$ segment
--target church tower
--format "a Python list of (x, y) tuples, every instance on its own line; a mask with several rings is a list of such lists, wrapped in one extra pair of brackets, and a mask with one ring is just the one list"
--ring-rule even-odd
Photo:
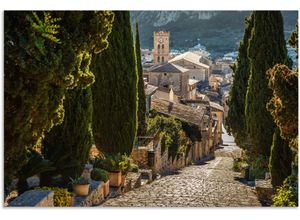
[(154, 32), (154, 51), (153, 56), (154, 60), (154, 64), (156, 64), (168, 62), (169, 58), (169, 44), (170, 32), (164, 31), (157, 31), (159, 32)]

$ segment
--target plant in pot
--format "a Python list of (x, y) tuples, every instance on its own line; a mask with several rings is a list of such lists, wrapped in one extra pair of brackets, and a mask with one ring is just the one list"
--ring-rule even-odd
[(71, 181), (73, 188), (73, 192), (74, 192), (76, 196), (87, 196), (89, 192), (89, 188), (90, 184), (89, 180), (87, 180), (87, 179), (83, 177), (80, 177), (78, 178), (73, 179), (71, 178), (70, 177)]
[(109, 185), (115, 187), (119, 187), (121, 184), (121, 172), (119, 163), (121, 158), (121, 157), (120, 153), (116, 154), (112, 154), (106, 155), (104, 159), (100, 158), (97, 158), (94, 163), (94, 167), (97, 168), (101, 168), (108, 171), (109, 173)]
[(102, 169), (98, 168), (94, 168), (91, 172), (91, 176), (92, 180), (98, 181), (102, 181), (104, 182), (103, 187), (103, 191), (104, 197), (108, 196), (109, 192), (109, 177), (108, 172)]
[(137, 169), (137, 165), (133, 163), (133, 160), (125, 154), (120, 157), (119, 165), (121, 172), (122, 176), (121, 177), (121, 183), (122, 187), (125, 183), (125, 178), (128, 172), (133, 171), (131, 170)]

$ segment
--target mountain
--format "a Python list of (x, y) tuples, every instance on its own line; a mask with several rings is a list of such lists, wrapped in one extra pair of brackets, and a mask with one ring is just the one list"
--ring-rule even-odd
[[(250, 15), (251, 11), (131, 11), (131, 18), (133, 25), (138, 21), (140, 32), (141, 48), (153, 48), (153, 31), (165, 30), (170, 32), (170, 49), (185, 50), (199, 44), (204, 45), (207, 49), (214, 56), (222, 55), (228, 52), (235, 51), (242, 37), (244, 30), (244, 19)], [(291, 32), (295, 29), (295, 25), (298, 18), (298, 11), (283, 11), (285, 35), (287, 39)]]

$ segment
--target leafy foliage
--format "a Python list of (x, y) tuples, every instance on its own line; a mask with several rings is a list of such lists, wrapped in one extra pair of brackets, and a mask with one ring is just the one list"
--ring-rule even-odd
[(115, 154), (109, 154), (105, 155), (105, 158), (102, 158), (96, 157), (93, 162), (93, 166), (96, 168), (100, 168), (106, 170), (110, 172), (121, 171), (123, 175), (128, 173), (128, 172), (133, 170), (133, 169), (137, 168), (137, 165), (134, 164), (132, 159), (125, 154), (122, 155), (119, 153)]
[(32, 15), (28, 14), (25, 18), (30, 22), (31, 26), (35, 31), (33, 34), (33, 40), (35, 45), (39, 50), (42, 54), (45, 54), (45, 39), (49, 40), (56, 43), (60, 43), (60, 39), (59, 39), (55, 36), (59, 33), (58, 30), (60, 26), (60, 25), (56, 24), (62, 19), (60, 18), (52, 18), (51, 14), (47, 12), (43, 12), (43, 21), (40, 19), (36, 12), (32, 12)]
[[(273, 96), (268, 103), (267, 108), (271, 113), (275, 122), (279, 128), (281, 135), (289, 140), (297, 138), (298, 134), (298, 72), (291, 71), (287, 66), (278, 64), (268, 71), (269, 81), (269, 85), (273, 92)], [(294, 147), (296, 149), (298, 148)]]
[(69, 182), (73, 185), (85, 185), (90, 184), (89, 180), (82, 176), (78, 177), (77, 177), (73, 179), (74, 178), (70, 178), (71, 182)]
[(252, 144), (257, 153), (267, 156), (270, 156), (270, 147), (272, 143), (272, 138), (274, 131), (275, 125), (270, 113), (267, 111), (266, 106), (272, 95), (272, 91), (268, 86), (268, 80), (266, 75), (266, 71), (277, 63), (286, 64), (290, 64), (290, 61), (287, 55), (286, 45), (283, 30), (283, 21), (281, 13), (278, 11), (255, 11), (252, 13), (253, 19), (253, 28), (249, 42), (248, 50), (248, 54), (250, 61), (250, 77), (248, 83), (246, 98), (246, 106), (245, 111), (247, 127)]
[(109, 43), (109, 47), (103, 52), (97, 55), (93, 63), (93, 70), (96, 77), (96, 81), (92, 87), (93, 97), (93, 107), (94, 111), (93, 118), (93, 134), (96, 146), (101, 152), (115, 154), (119, 153), (124, 154), (130, 154), (132, 150), (137, 127), (137, 91), (138, 77), (136, 65), (136, 58), (130, 20), (130, 13), (127, 11), (116, 11), (115, 18), (112, 31), (108, 39)]
[(226, 130), (230, 133), (232, 133), (235, 138), (236, 143), (241, 147), (245, 148), (245, 142), (247, 142), (247, 133), (245, 113), (245, 104), (246, 94), (250, 72), (250, 62), (249, 62), (247, 49), (248, 47), (248, 42), (250, 38), (253, 27), (253, 16), (251, 16), (245, 20), (246, 25), (243, 38), (240, 43), (238, 50), (237, 64), (232, 67), (234, 74), (234, 79), (229, 93), (228, 106), (229, 107), (228, 114), (225, 121)]
[(52, 187), (36, 187), (35, 190), (49, 190), (54, 191), (54, 198), (53, 196), (54, 202), (54, 206), (57, 207), (68, 207), (72, 206), (72, 193), (68, 192), (68, 190), (64, 188)]
[(281, 187), (277, 189), (277, 191), (273, 199), (273, 206), (280, 207), (287, 207), (285, 206), (294, 207), (298, 207), (298, 176), (292, 175), (287, 178), (286, 179)]
[(71, 89), (80, 86), (84, 88), (94, 82), (94, 74), (88, 69), (94, 52), (99, 52), (106, 48), (108, 43), (106, 39), (111, 30), (113, 15), (110, 11), (95, 12), (72, 11), (39, 12), (15, 12), (9, 11), (4, 14), (5, 30), (5, 38), (4, 91), (5, 107), (4, 111), (5, 125), (5, 157), (5, 181), (7, 185), (28, 159), (26, 155), (27, 149), (31, 149), (35, 146), (39, 146), (46, 132), (50, 131), (53, 126), (63, 123), (64, 111), (63, 103), (67, 89)]
[(93, 180), (107, 182), (109, 179), (108, 172), (102, 169), (98, 168), (94, 168), (91, 172), (91, 177)]
[(175, 119), (175, 117), (167, 117), (152, 113), (151, 116), (147, 119), (148, 131), (154, 131), (159, 128), (161, 131), (161, 148), (162, 146), (161, 153), (163, 154), (167, 148), (168, 149), (169, 155), (173, 157), (173, 160), (177, 156), (183, 153), (187, 152), (187, 146), (191, 145), (195, 141), (201, 139), (201, 134), (199, 134), (197, 129), (193, 126), (186, 122), (183, 122), (179, 120)]

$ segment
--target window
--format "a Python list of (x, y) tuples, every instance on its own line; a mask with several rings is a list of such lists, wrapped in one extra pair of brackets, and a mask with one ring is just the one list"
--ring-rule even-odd
[(164, 76), (167, 76), (167, 73), (164, 73)]
[(158, 46), (158, 50), (160, 50), (160, 43)]
[(160, 57), (158, 55), (157, 60), (158, 64), (160, 61)]
[(193, 76), (193, 79), (195, 79), (195, 76)]
[(162, 44), (162, 49), (164, 49), (164, 44)]
[(164, 62), (164, 57), (162, 57), (162, 62)]

